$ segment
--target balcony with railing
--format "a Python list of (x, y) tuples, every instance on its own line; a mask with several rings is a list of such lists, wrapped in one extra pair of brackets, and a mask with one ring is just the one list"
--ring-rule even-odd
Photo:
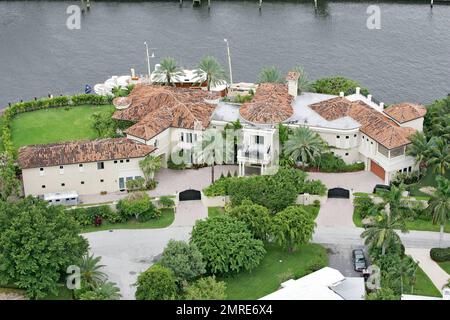
[(248, 162), (253, 163), (266, 164), (270, 162), (272, 155), (271, 147), (260, 144), (255, 144), (251, 145), (245, 145), (238, 149), (238, 162)]

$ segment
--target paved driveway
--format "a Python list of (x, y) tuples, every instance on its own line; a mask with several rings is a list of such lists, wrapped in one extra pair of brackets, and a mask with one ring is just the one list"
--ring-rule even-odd
[(181, 202), (177, 210), (174, 223), (169, 227), (161, 229), (129, 230), (122, 230), (104, 231), (82, 234), (89, 241), (91, 254), (102, 257), (101, 263), (106, 265), (105, 270), (111, 281), (115, 282), (119, 285), (123, 299), (134, 299), (135, 289), (133, 285), (136, 281), (137, 277), (140, 272), (144, 271), (158, 259), (167, 243), (170, 239), (181, 240), (188, 240), (193, 226), (196, 220), (206, 218), (207, 216), (207, 211), (200, 201), (188, 201)]
[(316, 219), (317, 226), (322, 227), (355, 227), (352, 219), (353, 211), (353, 205), (349, 199), (341, 199), (329, 198), (326, 203), (321, 206), (318, 216)]
[[(356, 272), (353, 265), (352, 254), (353, 249), (364, 249), (364, 246), (352, 245), (330, 244), (323, 245), (326, 247), (329, 259), (329, 266), (338, 270), (346, 277), (361, 277), (363, 273)], [(367, 260), (367, 253), (365, 255)]]
[(349, 190), (353, 189), (353, 192), (372, 192), (376, 184), (382, 184), (385, 182), (370, 171), (357, 171), (359, 172), (341, 173), (324, 173), (310, 172), (308, 176), (312, 179), (319, 179), (329, 188), (341, 187)]

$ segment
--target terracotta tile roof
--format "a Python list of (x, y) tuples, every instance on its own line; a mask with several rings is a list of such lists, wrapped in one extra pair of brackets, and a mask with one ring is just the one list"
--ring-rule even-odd
[(202, 90), (189, 89), (176, 87), (137, 85), (129, 96), (132, 100), (131, 106), (124, 110), (116, 111), (113, 116), (114, 119), (126, 120), (138, 122), (126, 130), (126, 133), (146, 140), (150, 139), (159, 133), (170, 127), (193, 129), (195, 124), (198, 123), (204, 128), (208, 127), (214, 110), (215, 106), (209, 103), (205, 102), (205, 99), (217, 99), (218, 96)]
[(112, 139), (103, 139), (88, 141), (74, 141), (70, 142), (41, 145), (32, 145), (19, 148), (19, 163), (22, 169), (28, 168), (43, 167), (92, 162), (131, 158), (143, 157), (154, 151), (154, 147), (143, 144), (124, 138), (116, 138)]
[(253, 98), (251, 101), (243, 104), (240, 109), (240, 114), (242, 118), (252, 123), (269, 124), (278, 123), (286, 120), (293, 115), (292, 101), (293, 97), (289, 95), (287, 85), (278, 83), (264, 83), (259, 85)]
[(286, 81), (290, 81), (291, 80), (296, 81), (298, 80), (300, 76), (300, 72), (296, 71), (289, 71), (286, 77)]
[(401, 104), (396, 104), (389, 107), (384, 110), (384, 112), (395, 120), (399, 123), (402, 123), (417, 119), (425, 116), (427, 111), (425, 107), (421, 105), (410, 103), (399, 103)]
[(409, 137), (416, 131), (411, 128), (401, 127), (395, 122), (361, 101), (352, 102), (342, 97), (339, 97), (327, 100), (308, 106), (313, 110), (327, 120), (331, 121), (345, 116), (349, 116), (361, 124), (360, 131), (362, 132), (387, 148), (390, 149), (406, 145), (410, 143)]

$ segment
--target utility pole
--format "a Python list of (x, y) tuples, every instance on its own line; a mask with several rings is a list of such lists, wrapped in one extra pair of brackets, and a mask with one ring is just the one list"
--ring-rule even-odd
[(145, 40), (144, 44), (146, 48), (147, 61), (148, 73), (149, 82), (151, 83), (151, 73), (150, 60), (148, 46), (147, 42)]
[(229, 43), (227, 39), (224, 39), (225, 42), (227, 47), (227, 52), (229, 68), (230, 84), (230, 92), (233, 82), (232, 74), (231, 57), (230, 52)]

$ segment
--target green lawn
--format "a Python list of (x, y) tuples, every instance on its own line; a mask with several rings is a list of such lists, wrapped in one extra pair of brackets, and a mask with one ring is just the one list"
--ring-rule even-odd
[(447, 262), (438, 262), (438, 265), (446, 272), (450, 275), (450, 261), (445, 261)]
[(294, 277), (296, 279), (301, 277), (311, 272), (310, 267), (314, 265), (316, 270), (321, 267), (328, 266), (328, 256), (325, 248), (318, 244), (310, 243), (299, 247), (294, 253), (289, 253), (285, 250), (275, 245), (266, 245), (267, 253), (259, 266), (251, 272), (246, 272), (240, 273), (234, 276), (220, 279), (226, 282), (227, 288), (227, 299), (248, 300), (257, 299), (277, 290), (282, 282)]
[[(429, 198), (430, 195), (426, 194), (419, 190), (422, 187), (426, 186), (430, 186), (435, 187), (436, 185), (436, 175), (432, 170), (431, 168), (428, 168), (426, 173), (419, 182), (408, 187), (409, 191), (412, 196), (416, 196)], [(450, 171), (448, 171), (445, 175), (446, 179), (450, 179)]]
[(411, 292), (411, 288), (409, 286), (405, 286), (404, 289), (404, 294), (410, 294), (426, 296), (441, 297), (442, 297), (441, 291), (437, 289), (434, 285), (430, 279), (420, 267), (419, 266), (416, 272), (416, 282), (413, 289), (413, 292)]
[[(426, 231), (430, 231), (439, 232), (441, 227), (437, 224), (433, 224), (431, 220), (424, 220), (419, 218), (413, 221), (407, 221), (406, 224), (407, 230)], [(356, 213), (356, 210), (354, 210), (353, 217), (353, 221), (356, 227), (363, 227), (362, 220), (360, 215)], [(446, 233), (450, 233), (450, 221), (445, 225), (444, 232)]]
[(162, 213), (160, 218), (151, 220), (146, 222), (139, 222), (135, 220), (129, 220), (128, 222), (122, 223), (110, 224), (112, 223), (104, 223), (99, 227), (91, 226), (82, 228), (81, 233), (86, 233), (106, 230), (119, 229), (149, 229), (164, 228), (170, 226), (173, 222), (175, 217), (173, 209), (162, 209)]
[(111, 112), (115, 107), (111, 105), (101, 106), (94, 106), (84, 105), (68, 108), (53, 108), (24, 113), (17, 115), (12, 122), (12, 136), (13, 142), (16, 147), (33, 144), (42, 144), (65, 141), (97, 138), (97, 134), (92, 130), (91, 125), (92, 121), (91, 116), (97, 112)]

